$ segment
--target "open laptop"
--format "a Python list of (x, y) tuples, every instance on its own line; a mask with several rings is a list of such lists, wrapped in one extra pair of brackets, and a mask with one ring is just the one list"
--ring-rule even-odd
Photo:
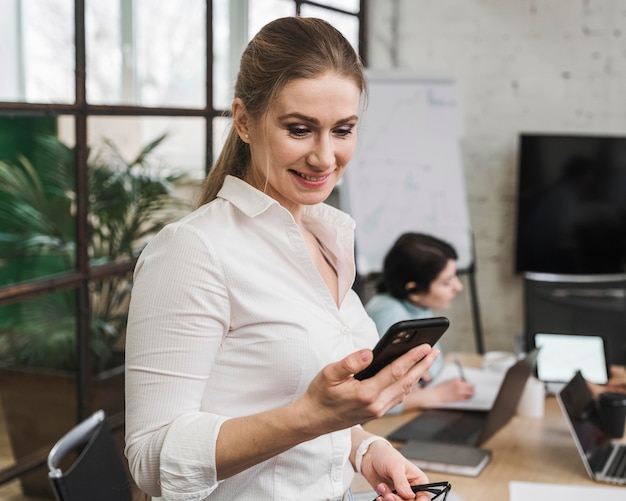
[(604, 432), (600, 423), (600, 418), (596, 404), (582, 374), (579, 370), (570, 381), (557, 395), (558, 402), (564, 415), (578, 451), (589, 477), (596, 481), (601, 482), (626, 485), (626, 443), (614, 443)]
[(419, 440), (423, 441), (466, 445), (479, 447), (509, 422), (514, 415), (528, 378), (533, 373), (538, 350), (534, 350), (509, 368), (503, 380), (491, 409), (486, 411), (451, 409), (431, 409), (423, 411), (420, 415), (392, 432), (387, 438), (399, 441)]

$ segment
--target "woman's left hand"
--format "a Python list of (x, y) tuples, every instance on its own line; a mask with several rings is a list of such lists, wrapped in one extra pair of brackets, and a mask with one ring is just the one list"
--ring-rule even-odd
[[(407, 459), (396, 449), (383, 441), (376, 441), (369, 445), (367, 453), (363, 456), (361, 470), (363, 475), (371, 485), (375, 486), (379, 501), (393, 501), (409, 499), (415, 499), (426, 501), (430, 499), (428, 493), (421, 492), (416, 495), (411, 489), (411, 485), (425, 484), (429, 482), (428, 478), (423, 471)], [(391, 493), (395, 488), (396, 494)]]

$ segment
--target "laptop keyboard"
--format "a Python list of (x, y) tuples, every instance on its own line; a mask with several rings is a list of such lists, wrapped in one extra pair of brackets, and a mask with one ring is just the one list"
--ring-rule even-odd
[(443, 428), (434, 434), (435, 441), (450, 443), (472, 443), (475, 437), (481, 432), (484, 425), (484, 417), (471, 414), (464, 414), (454, 421), (449, 423)]

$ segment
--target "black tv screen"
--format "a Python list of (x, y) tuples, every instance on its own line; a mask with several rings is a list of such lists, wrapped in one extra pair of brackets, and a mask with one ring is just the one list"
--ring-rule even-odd
[(519, 136), (518, 163), (518, 192), (515, 271), (579, 275), (624, 273), (626, 266), (626, 137), (582, 135), (560, 135), (524, 133)]

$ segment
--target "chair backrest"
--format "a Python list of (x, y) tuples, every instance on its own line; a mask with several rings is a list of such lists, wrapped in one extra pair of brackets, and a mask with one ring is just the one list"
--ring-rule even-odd
[[(110, 429), (106, 422), (104, 411), (99, 410), (66, 433), (51, 449), (48, 456), (49, 479), (57, 501), (132, 501), (132, 490), (128, 475)], [(59, 467), (62, 460), (75, 451), (78, 455), (71, 465), (64, 471)]]

